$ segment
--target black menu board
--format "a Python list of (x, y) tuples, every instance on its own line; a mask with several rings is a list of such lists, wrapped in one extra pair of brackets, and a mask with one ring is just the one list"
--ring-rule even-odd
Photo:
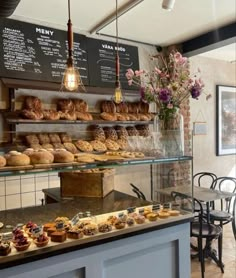
[[(0, 18), (0, 76), (21, 79), (46, 81), (55, 82), (61, 82), (63, 74), (65, 69), (67, 56), (67, 32), (44, 26), (27, 23), (5, 18)], [(74, 64), (79, 70), (84, 85), (88, 85), (88, 71), (87, 60), (86, 37), (78, 34), (74, 34)]]
[[(92, 86), (105, 87), (109, 87), (114, 88), (115, 84), (116, 66), (115, 62), (116, 52), (116, 43), (107, 41), (88, 38), (87, 41), (88, 61), (89, 69), (89, 84)], [(125, 75), (127, 71), (127, 69), (131, 68), (134, 70), (139, 70), (138, 48), (133, 46), (122, 44), (119, 43), (120, 74), (121, 87), (124, 89), (134, 89), (134, 87), (128, 85), (127, 79)]]

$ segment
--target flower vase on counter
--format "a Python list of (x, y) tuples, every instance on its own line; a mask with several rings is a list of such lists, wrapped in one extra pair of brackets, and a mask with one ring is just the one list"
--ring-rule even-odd
[(159, 115), (156, 116), (154, 120), (154, 131), (158, 132), (160, 135), (160, 140), (162, 147), (163, 151), (163, 155), (166, 157), (174, 157), (183, 156), (184, 154), (184, 126), (183, 115), (179, 112), (178, 108), (174, 113), (170, 114), (163, 114), (161, 110), (159, 114)]

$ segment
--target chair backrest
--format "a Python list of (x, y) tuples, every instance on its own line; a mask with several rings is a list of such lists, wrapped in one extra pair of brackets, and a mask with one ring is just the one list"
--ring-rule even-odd
[[(218, 190), (223, 192), (227, 192), (236, 193), (236, 178), (232, 177), (219, 177), (213, 181), (212, 185), (212, 189)], [(235, 202), (235, 197), (231, 197), (231, 198), (222, 199), (221, 202), (221, 210), (225, 210), (229, 212), (232, 211), (234, 212)]]
[(217, 177), (214, 173), (208, 172), (198, 172), (200, 173), (196, 173), (193, 177), (193, 181), (194, 185), (198, 185), (199, 187), (204, 185), (204, 187), (210, 188), (212, 184)]
[(130, 184), (131, 188), (132, 186), (132, 190), (135, 194), (136, 192), (136, 194), (139, 199), (146, 200), (146, 198), (144, 194), (138, 187), (131, 183)]

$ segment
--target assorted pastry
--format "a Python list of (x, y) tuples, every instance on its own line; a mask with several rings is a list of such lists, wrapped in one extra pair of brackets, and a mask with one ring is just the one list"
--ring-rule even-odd
[[(70, 219), (64, 216), (57, 217), (54, 221), (46, 223), (39, 227), (34, 221), (29, 221), (24, 225), (18, 226), (12, 230), (12, 232), (0, 234), (0, 256), (7, 256), (12, 250), (13, 245), (15, 249), (18, 252), (26, 251), (30, 246), (33, 241), (35, 247), (41, 248), (51, 244), (49, 242), (61, 243), (67, 240), (80, 240), (86, 237), (96, 236), (99, 233), (103, 234), (112, 232), (117, 230), (128, 229), (132, 227), (157, 221), (161, 221), (162, 218), (175, 217), (180, 215), (180, 211), (169, 208), (168, 209), (160, 205), (154, 205), (141, 208), (137, 208), (127, 209), (127, 211), (118, 212), (109, 214), (99, 215), (95, 217), (91, 217), (81, 218), (76, 216), (70, 220)], [(87, 169), (82, 171), (88, 171)], [(35, 248), (33, 247), (29, 249)]]

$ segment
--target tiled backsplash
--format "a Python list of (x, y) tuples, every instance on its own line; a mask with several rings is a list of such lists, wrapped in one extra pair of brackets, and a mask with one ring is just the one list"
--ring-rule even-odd
[(60, 187), (60, 179), (57, 173), (42, 173), (44, 174), (16, 176), (6, 177), (0, 177), (0, 210), (5, 210), (23, 207), (27, 207), (31, 206), (40, 205), (42, 204), (42, 199), (44, 199), (44, 195), (42, 189), (57, 187)]

